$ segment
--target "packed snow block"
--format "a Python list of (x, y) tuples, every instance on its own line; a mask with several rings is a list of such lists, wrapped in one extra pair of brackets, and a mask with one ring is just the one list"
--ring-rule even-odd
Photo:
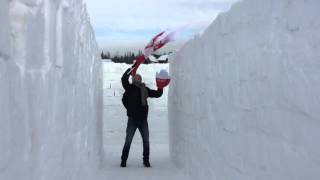
[(320, 178), (320, 144), (316, 142), (320, 135), (320, 70), (320, 19), (315, 17), (320, 17), (320, 1), (314, 0), (307, 1), (303, 0), (245, 0), (235, 4), (228, 12), (220, 15), (201, 36), (196, 37), (185, 45), (175, 56), (170, 65), (170, 71), (172, 78), (169, 94), (170, 147), (172, 156), (176, 163), (198, 179), (222, 180), (235, 179), (240, 180), (257, 179), (261, 180), (274, 179), (291, 180), (310, 179), (315, 180)]
[(11, 153), (9, 149), (2, 147), (8, 147), (6, 146), (10, 145), (10, 139), (6, 137), (8, 136), (6, 135), (10, 133), (10, 126), (9, 122), (4, 121), (7, 120), (9, 115), (3, 112), (5, 112), (9, 111), (9, 107), (2, 103), (3, 101), (8, 102), (10, 102), (8, 97), (6, 93), (8, 92), (8, 89), (4, 85), (9, 83), (7, 76), (6, 64), (8, 59), (9, 59), (10, 50), (9, 31), (9, 21), (8, 2), (6, 1), (0, 1), (0, 21), (1, 25), (0, 32), (0, 81), (1, 85), (0, 92), (0, 106), (0, 113), (1, 115), (0, 120), (1, 124), (0, 131), (0, 154), (2, 154), (0, 157), (0, 173), (5, 169), (10, 160), (10, 155)]
[(0, 20), (1, 24), (0, 33), (0, 61), (3, 60), (8, 59), (9, 53), (9, 49), (10, 45), (9, 40), (9, 22), (8, 5), (8, 1), (0, 1)]
[[(99, 165), (102, 141), (102, 71), (100, 62), (97, 57), (98, 49), (92, 27), (91, 27), (88, 15), (82, 1), (68, 0), (59, 1), (29, 0), (16, 0), (12, 1), (1, 1), (0, 5), (1, 21), (1, 41), (0, 52), (6, 52), (11, 55), (4, 61), (0, 56), (0, 117), (0, 179), (47, 179), (51, 180), (62, 179), (87, 179), (94, 178)], [(63, 58), (61, 65), (57, 65), (57, 58)], [(7, 42), (3, 43), (2, 37), (7, 37)]]

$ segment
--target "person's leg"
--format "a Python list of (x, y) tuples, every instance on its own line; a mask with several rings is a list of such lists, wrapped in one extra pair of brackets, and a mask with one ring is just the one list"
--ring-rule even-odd
[(142, 137), (143, 143), (143, 158), (144, 162), (148, 162), (149, 165), (150, 146), (149, 143), (149, 131), (148, 124), (147, 120), (145, 120), (139, 125), (138, 129), (139, 128), (140, 133)]
[(137, 125), (136, 124), (132, 118), (128, 118), (127, 126), (126, 131), (126, 135), (125, 142), (122, 152), (121, 160), (125, 163), (128, 158), (129, 153), (131, 144), (136, 130), (137, 129)]

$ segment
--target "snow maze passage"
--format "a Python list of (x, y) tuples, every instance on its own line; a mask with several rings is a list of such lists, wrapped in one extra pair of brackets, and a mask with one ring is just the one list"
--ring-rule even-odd
[(136, 133), (129, 157), (127, 168), (119, 168), (121, 149), (124, 142), (126, 117), (119, 101), (122, 92), (121, 85), (117, 81), (127, 66), (108, 62), (102, 63), (98, 56), (98, 48), (85, 6), (81, 0), (60, 0), (56, 1), (42, 0), (0, 0), (0, 7), (0, 146), (0, 179), (56, 180), (61, 179), (76, 180), (101, 179), (173, 179), (228, 180), (246, 180), (250, 179), (269, 180), (318, 180), (320, 176), (320, 145), (316, 142), (320, 137), (320, 23), (319, 14), (320, 0), (244, 0), (234, 4), (228, 12), (219, 15), (201, 36), (197, 36), (185, 44), (170, 60), (170, 65), (160, 65), (142, 66), (140, 70), (149, 86), (154, 87), (154, 73), (160, 69), (169, 69), (172, 79), (170, 86), (166, 91), (164, 97), (150, 101), (150, 117), (151, 163), (153, 167), (149, 169), (142, 167), (142, 148), (140, 135)]

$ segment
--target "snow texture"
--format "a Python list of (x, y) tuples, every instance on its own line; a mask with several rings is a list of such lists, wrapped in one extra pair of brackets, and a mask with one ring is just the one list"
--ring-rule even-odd
[(0, 0), (0, 82), (1, 86), (0, 91), (0, 176), (0, 180), (11, 179), (47, 180), (68, 179), (92, 179), (99, 164), (99, 159), (102, 148), (102, 71), (100, 61), (96, 58), (97, 46), (92, 28), (84, 4), (78, 0), (59, 0), (55, 1), (47, 0)]
[(0, 62), (3, 60), (7, 60), (9, 52), (9, 45), (10, 47), (9, 40), (9, 33), (8, 29), (9, 25), (8, 6), (8, 1), (4, 0), (1, 0), (0, 3), (0, 9), (1, 7), (0, 16), (1, 27), (0, 30)]
[(217, 18), (201, 36), (197, 36), (183, 47), (171, 61), (170, 70), (172, 81), (168, 97), (171, 155), (177, 165), (181, 167), (198, 179), (205, 180), (248, 180), (252, 179), (267, 180), (300, 180), (304, 179), (317, 180), (320, 176), (320, 145), (317, 141), (320, 137), (320, 32), (320, 1), (316, 0), (244, 0), (234, 5), (229, 12), (221, 14)]

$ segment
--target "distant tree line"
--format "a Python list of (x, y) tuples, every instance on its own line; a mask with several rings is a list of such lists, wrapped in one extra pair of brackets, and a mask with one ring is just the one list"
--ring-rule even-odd
[[(105, 53), (102, 51), (101, 55), (101, 59), (110, 59), (112, 62), (117, 63), (122, 63), (133, 64), (134, 60), (136, 60), (141, 54), (142, 56), (142, 51), (139, 51), (137, 54), (133, 52), (127, 52), (122, 55), (119, 55), (119, 53), (117, 53), (113, 55), (112, 56), (110, 52)], [(151, 61), (148, 57), (148, 59), (146, 59), (145, 64), (156, 63), (168, 63), (168, 59), (162, 60), (155, 62)], [(156, 58), (154, 59), (157, 59), (161, 56), (166, 54), (168, 53), (164, 53), (160, 55), (152, 55)]]
[(101, 59), (111, 59), (111, 57), (110, 52), (107, 52), (106, 54), (102, 51), (101, 55)]

